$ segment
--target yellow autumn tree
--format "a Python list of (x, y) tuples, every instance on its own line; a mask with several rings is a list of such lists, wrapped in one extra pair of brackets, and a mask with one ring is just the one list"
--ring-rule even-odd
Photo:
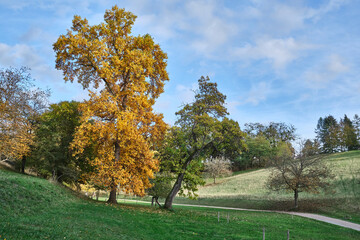
[(36, 126), (37, 119), (46, 107), (49, 92), (34, 88), (33, 81), (29, 73), (29, 69), (25, 67), (17, 68), (0, 69), (0, 156), (15, 162), (21, 172), (24, 173), (27, 156), (30, 154), (31, 146), (34, 142), (34, 130)]
[(56, 68), (63, 71), (65, 81), (77, 81), (86, 89), (93, 87), (96, 91), (89, 91), (90, 99), (81, 105), (83, 113), (81, 126), (77, 130), (72, 146), (76, 154), (81, 154), (87, 146), (92, 146), (95, 150), (95, 157), (90, 162), (96, 170), (89, 176), (95, 184), (107, 187), (110, 191), (109, 203), (116, 203), (117, 186), (126, 191), (139, 195), (143, 195), (145, 189), (151, 186), (149, 179), (153, 177), (153, 173), (158, 169), (159, 162), (154, 156), (153, 148), (162, 138), (166, 129), (162, 114), (154, 113), (153, 106), (155, 101), (163, 91), (164, 82), (168, 80), (167, 65), (167, 56), (148, 34), (141, 36), (132, 36), (130, 32), (137, 16), (115, 6), (110, 10), (106, 11), (104, 17), (105, 22), (97, 25), (90, 26), (87, 20), (78, 16), (74, 16), (72, 28), (65, 35), (61, 35), (53, 46), (56, 53)]

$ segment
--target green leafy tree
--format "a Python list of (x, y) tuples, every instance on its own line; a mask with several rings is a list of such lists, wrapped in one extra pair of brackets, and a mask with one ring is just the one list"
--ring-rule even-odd
[[(218, 149), (216, 148), (228, 139), (237, 139), (238, 143), (233, 143), (238, 145), (244, 146), (243, 138), (244, 134), (240, 131), (233, 131), (237, 126), (228, 126), (235, 123), (224, 117), (228, 114), (224, 105), (226, 96), (219, 92), (216, 83), (211, 82), (209, 78), (201, 77), (198, 81), (199, 89), (195, 97), (195, 101), (184, 106), (181, 110), (176, 113), (179, 119), (175, 122), (176, 126), (172, 127), (168, 133), (161, 152), (162, 157), (161, 162), (163, 169), (175, 174), (174, 184), (166, 199), (164, 207), (168, 209), (172, 208), (172, 203), (177, 193), (183, 194), (186, 188), (188, 196), (193, 195), (196, 190), (198, 185), (204, 183), (200, 173), (203, 169), (203, 161), (212, 155), (219, 154), (226, 144)], [(237, 137), (232, 137), (232, 135), (237, 135)]]
[(154, 179), (151, 179), (152, 187), (148, 189), (147, 190), (147, 194), (151, 196), (152, 196), (152, 207), (154, 204), (158, 204), (158, 206), (161, 206), (159, 202), (158, 201), (159, 198), (166, 198), (172, 187), (171, 181), (172, 177), (168, 175), (170, 174), (168, 173), (160, 172), (158, 173), (157, 173)]
[(331, 115), (328, 116), (324, 118), (320, 117), (318, 121), (317, 127), (315, 131), (317, 135), (317, 139), (321, 145), (321, 149), (322, 153), (331, 153), (338, 152), (340, 148), (340, 142), (339, 138), (340, 132), (340, 128), (338, 123), (336, 119)]
[(243, 143), (247, 135), (240, 128), (239, 124), (235, 121), (226, 117), (224, 117), (221, 122), (221, 127), (220, 132), (223, 137), (219, 142), (215, 143), (215, 146), (213, 154), (214, 157), (224, 157), (232, 162), (235, 159), (240, 156), (243, 152), (247, 150), (247, 145)]
[(345, 113), (343, 120), (342, 118), (340, 121), (340, 137), (341, 147), (343, 151), (348, 151), (355, 150), (359, 148), (359, 143), (358, 145), (356, 130), (352, 122), (347, 116)]
[(279, 143), (283, 142), (287, 142), (289, 143), (297, 138), (296, 133), (295, 134), (296, 129), (293, 125), (289, 124), (290, 125), (280, 122), (281, 123), (271, 122), (267, 125), (265, 125), (258, 123), (249, 123), (245, 124), (245, 131), (248, 135), (252, 137), (259, 136), (264, 136), (270, 143), (272, 147), (276, 147)]
[(360, 117), (356, 114), (355, 113), (352, 123), (353, 121), (354, 129), (355, 127), (355, 131), (357, 138), (357, 142), (360, 147)]
[(250, 167), (250, 168), (257, 167), (265, 167), (271, 157), (275, 154), (275, 150), (271, 145), (269, 141), (262, 135), (257, 135), (259, 136), (250, 137), (250, 136), (246, 138), (246, 142), (248, 149), (248, 150), (243, 152), (241, 157), (243, 158), (244, 162), (245, 164), (246, 162), (245, 168)]
[[(36, 145), (31, 158), (32, 166), (38, 173), (44, 177), (51, 177), (53, 180), (61, 182), (74, 183), (78, 182), (83, 173), (90, 170), (88, 163), (85, 159), (85, 157), (79, 159), (72, 156), (72, 152), (70, 148), (70, 144), (73, 140), (76, 129), (80, 124), (81, 113), (79, 107), (80, 103), (73, 101), (69, 102), (65, 101), (57, 104), (52, 104), (49, 109), (41, 115), (38, 128), (35, 133), (36, 137), (35, 139)], [(92, 149), (86, 149), (86, 157), (91, 158), (91, 153)]]

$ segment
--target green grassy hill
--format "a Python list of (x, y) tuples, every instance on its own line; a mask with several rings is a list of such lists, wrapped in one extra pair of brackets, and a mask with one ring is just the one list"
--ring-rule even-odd
[[(191, 201), (179, 198), (176, 202), (189, 203), (193, 203), (212, 205), (247, 208), (264, 209), (289, 210), (293, 207), (293, 192), (276, 192), (268, 190), (265, 185), (268, 177), (270, 173), (270, 169), (262, 169), (243, 173), (236, 173), (232, 176), (218, 179), (215, 185), (212, 179), (208, 179), (207, 184), (199, 189), (198, 193), (200, 198), (196, 201)], [(337, 153), (326, 156), (324, 160), (331, 169), (335, 177), (331, 182), (332, 183), (330, 191), (320, 193), (320, 194), (300, 193), (299, 199), (300, 203), (300, 211), (316, 212), (360, 223), (360, 151), (350, 151), (352, 152)]]
[[(189, 208), (177, 208), (171, 212), (143, 206), (125, 205), (110, 206), (100, 202), (96, 202), (82, 197), (61, 186), (52, 183), (46, 180), (9, 171), (0, 168), (0, 239), (14, 240), (25, 239), (141, 239), (260, 239), (262, 235), (262, 230), (265, 226), (267, 239), (273, 239), (286, 238), (286, 231), (290, 230), (291, 239), (360, 239), (360, 232), (304, 218), (280, 214)], [(218, 211), (220, 215), (220, 222), (218, 222)], [(229, 215), (229, 222), (226, 221)]]

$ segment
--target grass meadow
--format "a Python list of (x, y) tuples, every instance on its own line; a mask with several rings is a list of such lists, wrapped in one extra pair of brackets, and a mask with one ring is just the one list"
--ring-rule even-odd
[[(97, 202), (84, 197), (63, 187), (45, 180), (0, 169), (0, 239), (96, 239), (261, 239), (263, 228), (265, 228), (266, 239), (286, 239), (286, 234), (289, 229), (291, 239), (360, 239), (360, 232), (304, 218), (282, 214), (217, 210), (194, 208), (175, 207), (174, 211), (167, 211), (138, 204), (121, 204), (114, 206), (108, 205), (103, 202)], [(220, 217), (218, 222), (218, 213)]]
[[(214, 184), (212, 179), (207, 179), (206, 185), (199, 188), (197, 200), (192, 200), (181, 198), (176, 199), (176, 203), (186, 203), (234, 207), (258, 209), (281, 210), (292, 210), (293, 204), (293, 193), (284, 191), (280, 192), (269, 191), (266, 187), (266, 182), (270, 173), (271, 169), (261, 169), (253, 171), (238, 172), (228, 177), (217, 179), (216, 184)], [(331, 186), (327, 191), (323, 191), (317, 194), (303, 192), (299, 194), (299, 211), (311, 212), (315, 212), (355, 222), (360, 224), (360, 151), (352, 151), (350, 152), (338, 153), (325, 156), (324, 160), (336, 178), (331, 180)]]
[[(198, 192), (199, 196), (196, 200), (192, 200), (180, 197), (175, 198), (175, 203), (194, 204), (203, 205), (233, 207), (255, 209), (278, 210), (288, 211), (293, 210), (293, 193), (284, 191), (280, 192), (269, 191), (266, 187), (266, 182), (271, 170), (269, 169), (261, 169), (257, 170), (249, 170), (233, 173), (232, 176), (217, 179), (215, 185), (212, 178), (207, 178), (205, 186), (200, 187)], [(299, 197), (299, 207), (298, 211), (317, 213), (357, 223), (360, 223), (360, 151), (351, 151), (353, 152), (338, 153), (325, 156), (324, 160), (335, 176), (331, 181), (331, 186), (327, 191), (323, 191), (317, 194), (302, 192)], [(150, 201), (151, 197), (138, 198), (120, 194), (119, 199), (136, 199), (146, 201)], [(100, 199), (105, 202), (108, 198), (104, 196)], [(161, 203), (165, 199), (160, 199)]]

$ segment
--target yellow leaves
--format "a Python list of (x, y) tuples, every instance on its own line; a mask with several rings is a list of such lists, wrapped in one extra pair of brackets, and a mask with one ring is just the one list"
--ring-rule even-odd
[(167, 56), (153, 40), (150, 35), (134, 37), (130, 36), (131, 28), (136, 17), (131, 13), (119, 8), (116, 6), (106, 12), (104, 18), (106, 22), (98, 25), (89, 26), (86, 19), (82, 19), (78, 16), (74, 17), (72, 29), (66, 35), (62, 35), (53, 46), (57, 56), (56, 63), (56, 69), (63, 69), (65, 79), (73, 81), (76, 76), (80, 82), (86, 89), (90, 83), (97, 87), (100, 81), (107, 81), (107, 91), (112, 92), (115, 84), (122, 85), (121, 91), (127, 89), (131, 92), (144, 93), (150, 94), (152, 98), (157, 98), (163, 90), (163, 82), (168, 80), (168, 75), (166, 71), (166, 62)]
[[(118, 104), (119, 96), (113, 96), (104, 90), (100, 95), (90, 92), (90, 100), (80, 105), (83, 111), (82, 122), (76, 133), (74, 141), (72, 144), (76, 154), (81, 154), (86, 146), (95, 141), (96, 149), (96, 158), (90, 163), (95, 167), (96, 172), (90, 176), (93, 181), (109, 187), (113, 184), (120, 185), (125, 191), (135, 193), (138, 195), (144, 194), (144, 189), (150, 187), (149, 178), (153, 178), (153, 173), (158, 170), (159, 163), (151, 149), (153, 144), (160, 141), (166, 129), (166, 125), (162, 120), (162, 116), (152, 112), (152, 108), (145, 96), (129, 97), (128, 106), (123, 110)], [(120, 159), (115, 159), (115, 144), (118, 144), (120, 149)]]
[(75, 79), (86, 88), (90, 86), (98, 87), (103, 83), (104, 88), (99, 93), (89, 92), (90, 99), (81, 105), (82, 113), (82, 124), (77, 130), (72, 147), (75, 151), (75, 155), (83, 153), (86, 147), (92, 145), (95, 149), (96, 155), (91, 163), (95, 167), (95, 171), (91, 176), (94, 182), (98, 182), (110, 188), (114, 185), (118, 185), (126, 191), (140, 195), (144, 194), (144, 189), (150, 186), (149, 178), (153, 178), (153, 172), (157, 171), (159, 163), (154, 157), (152, 149), (163, 137), (166, 127), (161, 114), (154, 113), (152, 107), (159, 94), (163, 92), (164, 82), (169, 80), (166, 68), (166, 62), (167, 56), (148, 34), (143, 36), (134, 37), (130, 35), (136, 16), (115, 6), (110, 10), (106, 11), (104, 17), (105, 22), (98, 25), (90, 26), (86, 20), (78, 16), (74, 17), (72, 29), (66, 35), (62, 35), (53, 46), (56, 53), (56, 68), (63, 70), (65, 81)]

